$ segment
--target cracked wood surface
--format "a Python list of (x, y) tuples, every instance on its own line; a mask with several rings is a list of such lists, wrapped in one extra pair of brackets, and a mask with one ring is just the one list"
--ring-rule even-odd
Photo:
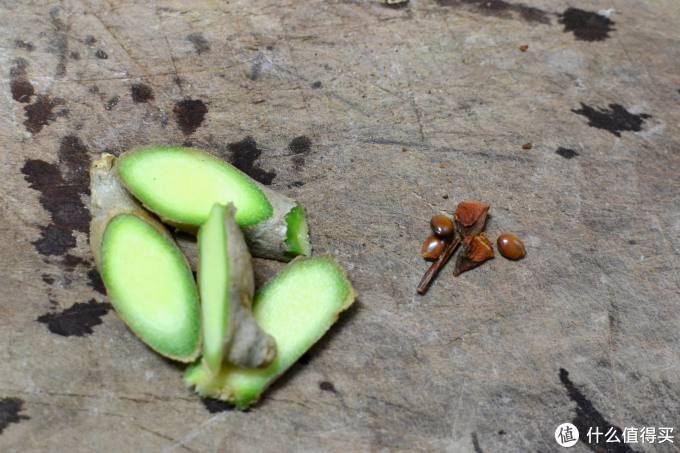
[[(2, 295), (0, 309), (0, 446), (1, 452), (66, 451), (554, 451), (554, 427), (570, 420), (580, 429), (594, 423), (611, 426), (670, 426), (680, 430), (680, 278), (680, 52), (680, 7), (675, 1), (540, 1), (414, 0), (400, 9), (365, 1), (174, 1), (65, 0), (0, 3), (0, 142)], [(87, 167), (94, 156), (152, 143), (185, 144), (205, 148), (306, 205), (315, 253), (333, 253), (348, 270), (360, 299), (339, 324), (246, 414), (205, 403), (182, 386), (181, 368), (156, 356), (129, 333), (106, 303), (87, 245)], [(464, 198), (490, 202), (489, 238), (508, 230), (524, 239), (529, 254), (519, 263), (497, 258), (454, 280), (448, 265), (425, 297), (416, 296), (415, 287), (428, 265), (417, 256), (433, 213), (449, 212)], [(256, 259), (259, 284), (279, 270), (280, 264)], [(633, 445), (633, 451), (674, 451), (675, 445)], [(573, 451), (590, 451), (582, 442)]]

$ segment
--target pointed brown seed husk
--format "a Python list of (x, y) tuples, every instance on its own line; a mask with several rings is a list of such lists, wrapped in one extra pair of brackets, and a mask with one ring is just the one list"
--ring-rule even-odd
[(454, 276), (458, 276), (462, 273), (477, 267), (487, 260), (494, 258), (494, 254), (492, 246), (489, 240), (485, 234), (483, 233), (478, 235), (466, 237), (463, 241), (464, 248), (458, 257), (454, 270)]
[(489, 204), (478, 201), (464, 201), (459, 203), (455, 212), (455, 218), (462, 237), (466, 238), (470, 236), (475, 236), (481, 233), (484, 228), (490, 206)]

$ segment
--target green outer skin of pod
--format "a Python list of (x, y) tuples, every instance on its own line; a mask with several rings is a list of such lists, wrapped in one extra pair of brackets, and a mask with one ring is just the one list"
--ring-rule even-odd
[(201, 306), (203, 333), (203, 363), (211, 373), (217, 373), (225, 361), (244, 367), (266, 367), (276, 356), (276, 345), (274, 339), (260, 329), (253, 318), (251, 310), (254, 285), (251, 257), (240, 229), (235, 221), (235, 209), (232, 203), (227, 206), (216, 203), (212, 208), (208, 219), (200, 228), (198, 234), (199, 259), (198, 274), (199, 291), (201, 296)]
[[(295, 201), (259, 183), (231, 165), (202, 150), (192, 148), (159, 146), (150, 146), (125, 152), (119, 159), (117, 170), (124, 185), (145, 207), (159, 216), (163, 222), (187, 232), (195, 234), (198, 228), (207, 218), (211, 206), (216, 202), (224, 204), (233, 201), (237, 209), (237, 221), (243, 230), (246, 240), (253, 256), (288, 261), (295, 256), (312, 254), (303, 207)], [(190, 167), (193, 159), (196, 163), (195, 167), (210, 168), (210, 176), (237, 185), (241, 199), (227, 199), (226, 195), (214, 194), (199, 204), (206, 208), (195, 208), (198, 203), (189, 203), (189, 198), (197, 199), (212, 190), (207, 184), (202, 192), (189, 184), (179, 189), (187, 192), (187, 199), (179, 203), (177, 196), (173, 201), (158, 184), (154, 185), (153, 180), (162, 176), (165, 184), (174, 189), (174, 185), (168, 183), (164, 175), (176, 175)], [(144, 158), (159, 159), (170, 157), (177, 160), (177, 172), (165, 171), (147, 181), (140, 174)], [(200, 181), (209, 179), (194, 175)], [(196, 209), (201, 212), (187, 212)]]
[[(147, 212), (126, 192), (113, 169), (117, 159), (109, 154), (103, 154), (100, 158), (93, 162), (90, 169), (91, 193), (91, 204), (90, 243), (95, 263), (102, 277), (113, 306), (134, 334), (150, 347), (160, 354), (177, 361), (186, 362), (194, 361), (200, 352), (200, 323), (198, 313), (198, 295), (188, 262), (165, 227)], [(150, 344), (144, 337), (144, 332), (136, 331), (133, 327), (135, 320), (123, 314), (124, 310), (120, 310), (120, 301), (113, 294), (121, 291), (111, 287), (112, 279), (103, 268), (102, 251), (105, 239), (114, 233), (107, 228), (115, 222), (121, 224), (125, 221), (134, 225), (137, 220), (137, 228), (145, 234), (156, 235), (159, 244), (169, 252), (185, 282), (179, 286), (186, 292), (190, 306), (186, 307), (189, 318), (184, 333), (187, 337), (187, 346), (182, 346), (182, 352), (177, 354), (171, 352), (161, 344)]]
[(185, 374), (185, 382), (203, 396), (220, 399), (231, 403), (240, 409), (246, 409), (257, 401), (265, 390), (323, 336), (337, 319), (340, 313), (350, 307), (355, 299), (355, 292), (344, 271), (330, 256), (310, 257), (298, 257), (257, 292), (253, 306), (253, 315), (260, 326), (276, 340), (278, 351), (277, 358), (265, 369), (244, 369), (225, 364), (216, 377), (199, 364), (190, 367)]

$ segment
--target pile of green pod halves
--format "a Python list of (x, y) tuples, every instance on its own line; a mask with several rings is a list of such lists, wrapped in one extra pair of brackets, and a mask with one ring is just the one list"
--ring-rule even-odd
[[(128, 152), (118, 158), (104, 153), (91, 167), (91, 209), (90, 242), (95, 261), (113, 307), (132, 332), (154, 351), (170, 359), (191, 364), (185, 374), (185, 382), (203, 396), (224, 400), (244, 410), (257, 401), (266, 388), (304, 354), (354, 301), (355, 293), (342, 268), (329, 256), (312, 257), (304, 208), (295, 201), (260, 184), (229, 164), (201, 150), (181, 147), (152, 146)], [(251, 254), (255, 256), (291, 262), (277, 275), (255, 292)], [(197, 278), (166, 226), (196, 235), (198, 247)]]

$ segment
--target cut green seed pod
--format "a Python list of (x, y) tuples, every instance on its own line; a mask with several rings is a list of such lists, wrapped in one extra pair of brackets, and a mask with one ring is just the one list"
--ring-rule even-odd
[(149, 209), (159, 215), (165, 222), (192, 233), (207, 219), (213, 204), (233, 202), (236, 208), (236, 222), (242, 227), (251, 251), (255, 256), (286, 261), (297, 255), (309, 255), (311, 251), (308, 234), (308, 230), (303, 208), (293, 200), (260, 184), (229, 164), (201, 150), (177, 147), (154, 146), (125, 153), (120, 159), (117, 168), (120, 176), (127, 189)]
[(116, 159), (113, 155), (105, 154), (91, 166), (91, 207), (90, 242), (96, 265), (100, 272), (110, 300), (119, 316), (140, 339), (159, 354), (185, 363), (195, 360), (200, 350), (200, 329), (197, 291), (188, 262), (164, 227), (146, 212), (127, 193), (120, 183), (113, 169)]
[(261, 328), (275, 338), (278, 350), (276, 358), (266, 369), (245, 369), (226, 364), (217, 376), (211, 376), (203, 366), (196, 365), (188, 369), (185, 375), (185, 383), (195, 387), (198, 394), (234, 403), (239, 409), (245, 409), (257, 401), (266, 388), (300, 358), (312, 345), (318, 341), (337, 319), (339, 314), (354, 302), (355, 292), (343, 271), (331, 257), (297, 258), (255, 294), (253, 314)]
[(268, 365), (276, 356), (276, 345), (273, 338), (263, 332), (257, 325), (251, 313), (251, 308), (254, 286), (251, 257), (239, 228), (234, 219), (234, 207), (215, 204), (207, 220), (200, 228), (198, 234), (199, 260), (198, 279), (201, 302), (203, 341), (203, 362), (212, 373), (218, 372), (224, 359), (242, 367), (260, 367)]

